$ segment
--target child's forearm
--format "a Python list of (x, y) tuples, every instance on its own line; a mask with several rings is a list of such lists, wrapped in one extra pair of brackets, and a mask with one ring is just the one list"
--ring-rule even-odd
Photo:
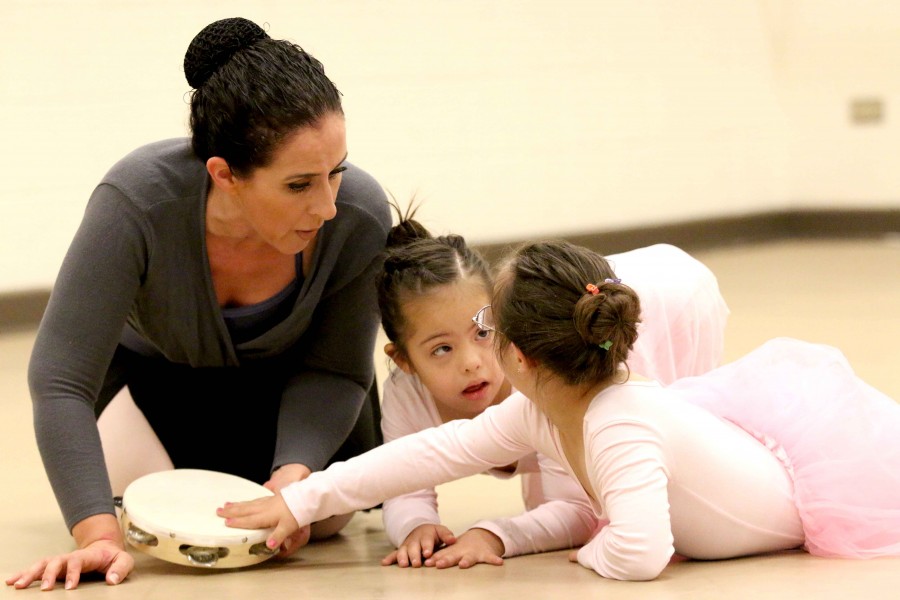
[(494, 534), (502, 541), (504, 548), (503, 558), (526, 554), (530, 554), (580, 546), (588, 542), (597, 527), (597, 518), (590, 506), (585, 503), (570, 502), (557, 500), (545, 503), (532, 510), (513, 517), (477, 522), (471, 527), (484, 529)]
[(393, 497), (479, 473), (493, 467), (512, 463), (533, 449), (522, 444), (502, 446), (493, 434), (497, 426), (486, 418), (490, 410), (471, 421), (454, 421), (439, 427), (400, 438), (347, 461), (333, 464), (325, 471), (314, 473), (307, 479), (284, 488), (281, 493), (300, 527), (330, 516), (369, 508)]

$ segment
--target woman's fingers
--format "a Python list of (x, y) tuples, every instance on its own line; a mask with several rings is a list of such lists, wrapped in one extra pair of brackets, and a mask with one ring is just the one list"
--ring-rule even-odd
[(40, 560), (33, 564), (28, 568), (15, 575), (6, 581), (8, 585), (12, 585), (17, 589), (22, 589), (27, 587), (36, 580), (40, 578), (48, 561), (46, 558)]
[(111, 585), (117, 585), (126, 579), (134, 567), (134, 558), (127, 552), (123, 551), (118, 553), (106, 572), (106, 582)]
[(82, 570), (82, 562), (79, 558), (73, 558), (69, 560), (67, 565), (65, 579), (64, 587), (66, 590), (75, 589), (79, 583)]
[(80, 582), (81, 573), (92, 571), (105, 572), (107, 583), (115, 585), (124, 580), (134, 568), (134, 558), (118, 545), (107, 541), (98, 541), (84, 548), (68, 553), (39, 560), (27, 569), (8, 578), (5, 583), (19, 589), (28, 588), (33, 582), (40, 581), (41, 590), (51, 590), (55, 588), (58, 580), (64, 580), (64, 586), (67, 590), (76, 588)]

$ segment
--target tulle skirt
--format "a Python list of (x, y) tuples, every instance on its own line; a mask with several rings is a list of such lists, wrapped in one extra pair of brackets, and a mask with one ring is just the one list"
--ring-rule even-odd
[(806, 537), (805, 548), (813, 555), (834, 557), (864, 558), (900, 555), (900, 404), (856, 377), (844, 356), (835, 348), (785, 338), (773, 339), (742, 358), (699, 377), (684, 378), (668, 386), (686, 400), (738, 425), (770, 448), (783, 461), (794, 480), (795, 498)]
[(716, 277), (703, 263), (676, 247), (668, 244), (656, 244), (607, 257), (618, 278), (637, 292), (641, 303), (641, 322), (638, 326), (639, 335), (628, 360), (628, 366), (633, 372), (666, 384), (683, 377), (699, 375), (721, 364), (724, 347), (724, 331), (729, 313), (729, 309), (719, 289)]

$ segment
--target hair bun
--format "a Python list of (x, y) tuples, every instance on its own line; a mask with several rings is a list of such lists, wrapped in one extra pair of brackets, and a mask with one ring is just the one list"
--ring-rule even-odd
[(424, 239), (432, 239), (432, 236), (425, 227), (413, 219), (401, 217), (401, 221), (397, 225), (393, 226), (388, 235), (386, 246), (388, 249), (408, 245), (416, 241)]
[(203, 28), (190, 43), (184, 58), (184, 72), (189, 85), (195, 89), (200, 87), (222, 66), (236, 53), (260, 40), (270, 37), (263, 29), (253, 22), (243, 18), (228, 18), (211, 23)]

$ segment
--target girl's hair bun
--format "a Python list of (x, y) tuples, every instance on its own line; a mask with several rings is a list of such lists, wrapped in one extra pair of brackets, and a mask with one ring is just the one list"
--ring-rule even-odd
[(425, 227), (415, 220), (410, 218), (404, 218), (400, 223), (392, 227), (389, 233), (386, 245), (388, 249), (410, 244), (418, 240), (427, 239), (432, 239), (432, 236)]
[(229, 18), (214, 22), (208, 25), (196, 35), (188, 47), (184, 60), (184, 72), (189, 85), (195, 89), (200, 87), (223, 65), (236, 53), (269, 36), (263, 29), (253, 22), (243, 18)]

